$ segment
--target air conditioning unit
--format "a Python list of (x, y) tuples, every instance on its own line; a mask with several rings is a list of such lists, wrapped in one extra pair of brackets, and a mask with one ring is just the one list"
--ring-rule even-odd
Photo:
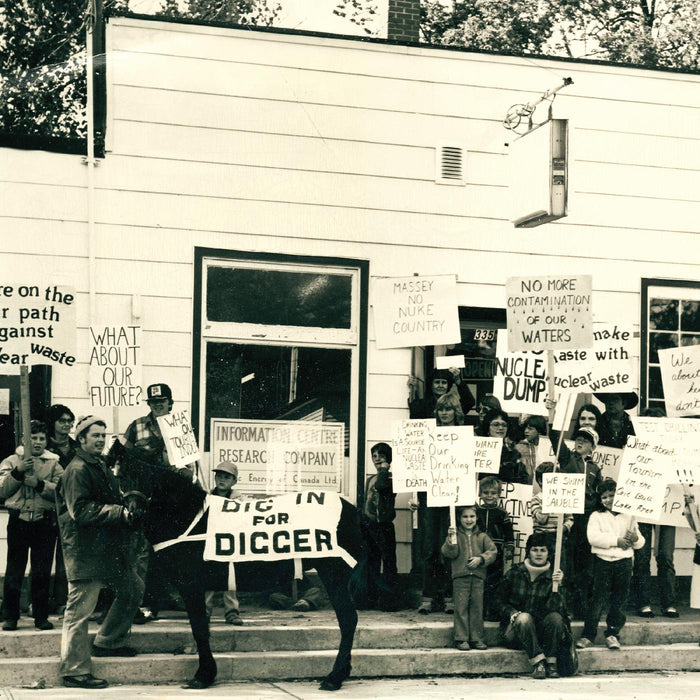
[(552, 119), (542, 124), (510, 144), (509, 155), (511, 179), (509, 193), (512, 206), (510, 219), (516, 228), (530, 228), (559, 219), (567, 215), (568, 169), (569, 150), (568, 139), (568, 119)]

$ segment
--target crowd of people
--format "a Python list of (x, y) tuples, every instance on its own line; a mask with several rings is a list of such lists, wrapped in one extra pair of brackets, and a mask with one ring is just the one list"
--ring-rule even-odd
[[(602, 414), (594, 404), (583, 404), (577, 415), (570, 448), (541, 416), (528, 416), (522, 423), (505, 414), (494, 396), (486, 396), (478, 403), (476, 433), (503, 441), (498, 474), (481, 475), (478, 485), (478, 503), (457, 508), (455, 525), (451, 525), (449, 507), (428, 507), (425, 492), (408, 502), (418, 518), (418, 547), (422, 586), (419, 614), (445, 613), (454, 615), (454, 643), (459, 650), (485, 649), (484, 620), (499, 621), (504, 645), (526, 650), (535, 678), (558, 677), (557, 653), (569, 630), (569, 617), (585, 620), (578, 649), (595, 643), (600, 619), (607, 608), (605, 640), (609, 649), (619, 649), (630, 589), (640, 617), (654, 617), (650, 597), (650, 557), (655, 538), (661, 610), (666, 617), (678, 617), (673, 560), (675, 528), (642, 523), (612, 510), (616, 483), (603, 477), (591, 454), (600, 444), (620, 448), (635, 431), (626, 411), (636, 406), (636, 394), (600, 394), (606, 409)], [(49, 611), (63, 611), (60, 672), (67, 687), (102, 688), (108, 684), (91, 674), (91, 656), (133, 656), (137, 652), (128, 642), (131, 625), (156, 618), (166, 594), (148, 541), (124, 503), (118, 480), (105, 463), (106, 422), (96, 415), (77, 419), (68, 406), (53, 405), (42, 420), (31, 420), (30, 455), (20, 446), (0, 464), (0, 495), (9, 514), (7, 536), (8, 553), (3, 595), (3, 631), (18, 630), (22, 584), (28, 560), (31, 564), (31, 608), (36, 630), (52, 630)], [(375, 471), (367, 479), (359, 513), (367, 554), (363, 570), (362, 607), (396, 611), (401, 605), (394, 524), (396, 509), (391, 473), (392, 447), (381, 441), (370, 450)], [(415, 382), (411, 382), (410, 417), (435, 419), (437, 426), (463, 425), (475, 401), (455, 370), (441, 370), (434, 373), (425, 398), (414, 397)], [(147, 387), (148, 414), (133, 421), (124, 433), (125, 444), (151, 463), (169, 465), (157, 418), (171, 411), (174, 399), (168, 385), (160, 383)], [(554, 470), (585, 475), (585, 513), (562, 516), (564, 537), (559, 566), (554, 568), (558, 518), (543, 512), (540, 492), (543, 475)], [(533, 533), (526, 542), (524, 560), (514, 564), (515, 533), (510, 515), (500, 504), (503, 482), (535, 484), (530, 509)], [(305, 579), (298, 600), (279, 590), (268, 598), (273, 607), (308, 611), (320, 606), (321, 591)], [(215, 466), (213, 495), (237, 498), (238, 467), (227, 460)], [(225, 622), (243, 625), (236, 592), (230, 589), (223, 596)], [(100, 627), (91, 645), (88, 635), (88, 624), (101, 604)], [(700, 567), (700, 535), (696, 533), (695, 567)], [(691, 598), (700, 608), (700, 575)], [(214, 592), (207, 593), (207, 613), (213, 613)], [(549, 444), (559, 446), (553, 458)], [(688, 501), (688, 514), (697, 505)]]

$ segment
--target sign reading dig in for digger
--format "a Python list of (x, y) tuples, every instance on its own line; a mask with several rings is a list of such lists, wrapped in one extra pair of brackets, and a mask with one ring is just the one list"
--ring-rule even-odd
[(592, 313), (592, 279), (590, 275), (568, 276), (519, 277), (509, 278), (506, 283), (507, 307), (508, 351), (513, 352), (536, 350), (552, 350), (568, 348), (590, 348), (593, 344)]

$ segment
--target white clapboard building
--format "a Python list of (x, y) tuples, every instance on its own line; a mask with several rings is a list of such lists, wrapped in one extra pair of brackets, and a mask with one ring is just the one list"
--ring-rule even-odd
[[(505, 327), (505, 281), (512, 276), (592, 274), (594, 320), (630, 324), (636, 330), (634, 368), (642, 405), (663, 405), (657, 349), (700, 343), (700, 74), (424, 47), (414, 43), (176, 22), (134, 16), (108, 18), (95, 87), (98, 162), (90, 177), (82, 155), (3, 142), (0, 152), (0, 229), (3, 281), (51, 282), (76, 288), (78, 357), (75, 367), (52, 366), (41, 400), (68, 404), (76, 414), (101, 411), (119, 432), (147, 406), (94, 407), (88, 395), (90, 328), (140, 326), (142, 386), (160, 381), (172, 386), (176, 407), (189, 409), (207, 471), (212, 465), (210, 419), (248, 420), (239, 449), (252, 450), (255, 431), (266, 420), (318, 420), (345, 424), (337, 487), (354, 502), (372, 468), (369, 447), (392, 438), (392, 422), (408, 417), (407, 380), (412, 373), (421, 379), (446, 347), (378, 349), (375, 341), (373, 284), (380, 278), (447, 274), (456, 275), (466, 382), (478, 399), (493, 390), (493, 331)], [(505, 115), (561, 85), (566, 77), (574, 81), (558, 92), (551, 106), (554, 119), (567, 120), (566, 215), (534, 227), (516, 227), (512, 220), (547, 215), (549, 180), (539, 181), (542, 150), (516, 155), (517, 134), (503, 127)], [(397, 523), (400, 570), (411, 569), (411, 520), (402, 495)], [(690, 573), (690, 531), (678, 536), (679, 573)], [(524, 190), (514, 182), (532, 185), (532, 198), (515, 207)], [(3, 384), (17, 401), (17, 379), (6, 375)], [(535, 111), (535, 122), (547, 119), (547, 102)]]

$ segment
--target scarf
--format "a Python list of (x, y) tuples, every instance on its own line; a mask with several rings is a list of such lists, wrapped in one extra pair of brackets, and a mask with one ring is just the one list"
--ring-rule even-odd
[(540, 567), (535, 566), (531, 564), (529, 558), (526, 558), (523, 562), (530, 576), (531, 581), (534, 582), (540, 574), (544, 573), (550, 569), (550, 562), (548, 562), (544, 565)]

